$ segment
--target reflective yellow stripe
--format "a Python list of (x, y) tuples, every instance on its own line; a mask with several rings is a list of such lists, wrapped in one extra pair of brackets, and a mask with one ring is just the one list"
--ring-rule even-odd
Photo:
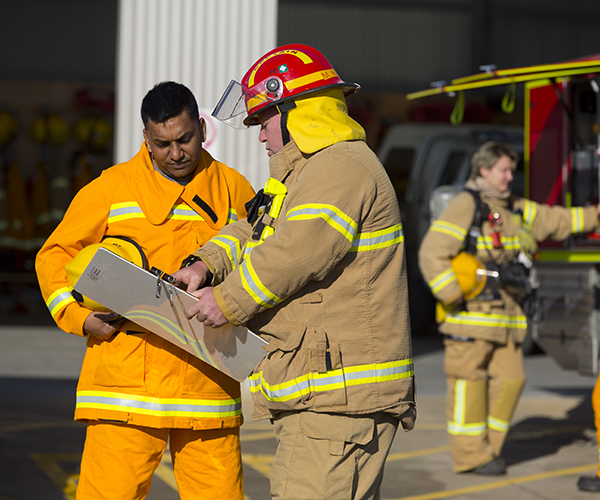
[(161, 417), (218, 418), (237, 416), (241, 414), (241, 398), (220, 400), (168, 398), (146, 397), (122, 393), (98, 391), (77, 391), (76, 408), (105, 409)]
[(352, 252), (358, 252), (376, 250), (392, 246), (404, 242), (404, 237), (402, 224), (398, 224), (391, 227), (379, 231), (364, 233), (359, 233), (355, 238), (352, 246), (349, 251)]
[(239, 220), (238, 217), (237, 211), (232, 207), (230, 207), (228, 214), (227, 224), (234, 223), (232, 222), (236, 222)]
[(244, 249), (244, 258), (245, 258), (249, 255), (252, 250), (252, 249), (261, 244), (263, 240), (258, 241), (248, 240)]
[(309, 220), (321, 218), (340, 233), (351, 242), (354, 242), (357, 232), (357, 225), (354, 221), (335, 206), (326, 204), (305, 204), (293, 208), (287, 212), (286, 217), (288, 221), (301, 220)]
[(57, 312), (67, 305), (72, 302), (76, 302), (71, 293), (72, 289), (71, 287), (66, 287), (59, 289), (52, 293), (47, 300), (46, 304), (53, 318)]
[(456, 435), (461, 435), (474, 436), (482, 434), (487, 431), (487, 426), (485, 422), (478, 423), (464, 424), (448, 421), (447, 424), (447, 430), (449, 434)]
[(453, 416), (455, 424), (456, 423), (464, 424), (465, 420), (466, 392), (466, 388), (467, 382), (463, 379), (458, 379), (455, 384), (455, 392), (454, 411)]
[(465, 423), (466, 417), (466, 402), (467, 380), (463, 379), (458, 379), (455, 384), (455, 395), (453, 417), (453, 421), (447, 421), (447, 432), (453, 435), (468, 435), (470, 436), (479, 435), (487, 431), (487, 427), (485, 422)]
[(436, 232), (437, 232), (451, 236), (461, 241), (465, 239), (467, 232), (464, 228), (446, 221), (437, 220), (432, 223), (430, 230)]
[(572, 222), (572, 233), (578, 233), (583, 232), (584, 228), (584, 213), (582, 207), (577, 207), (575, 208), (571, 208)]
[(487, 420), (487, 424), (489, 428), (500, 432), (508, 432), (510, 425), (511, 424), (507, 421), (503, 420), (490, 416), (488, 416)]
[(222, 236), (218, 236), (211, 238), (210, 242), (215, 244), (224, 249), (227, 255), (233, 269), (235, 269), (237, 265), (241, 251), (240, 241), (233, 237), (224, 235)]
[(518, 316), (513, 316), (498, 314), (487, 314), (475, 312), (460, 312), (456, 313), (446, 313), (445, 322), (451, 324), (471, 326), (500, 327), (518, 329), (527, 329), (527, 321), (526, 316), (522, 315)]
[(136, 202), (124, 202), (122, 203), (112, 204), (109, 213), (108, 220), (108, 224), (118, 222), (124, 220), (136, 218), (146, 218), (139, 206)]
[[(108, 224), (125, 220), (139, 218), (147, 218), (137, 202), (123, 202), (111, 205), (108, 218)], [(174, 220), (204, 221), (204, 218), (188, 205), (180, 203), (173, 206), (170, 212), (167, 216), (167, 219)]]
[(315, 72), (295, 79), (284, 82), (284, 84), (289, 91), (293, 90), (299, 87), (303, 86), (319, 81), (327, 80), (336, 77), (337, 73), (333, 69), (324, 70)]
[(186, 204), (176, 204), (171, 210), (166, 219), (179, 220), (204, 221), (204, 218), (196, 212), (189, 206)]
[(308, 64), (312, 62), (312, 59), (306, 54), (298, 50), (288, 49), (283, 50), (274, 52), (270, 54), (263, 59), (257, 64), (255, 66), (249, 77), (248, 81), (249, 87), (255, 86), (254, 79), (257, 71), (265, 62), (273, 57), (278, 56), (284, 54), (292, 55), (299, 58), (304, 64)]
[(433, 293), (436, 293), (451, 283), (457, 281), (456, 276), (454, 270), (450, 268), (434, 278), (428, 284)]
[(537, 204), (529, 200), (525, 200), (524, 213), (523, 212), (524, 229), (529, 232), (532, 228), (533, 223), (537, 214)]
[[(501, 242), (503, 247), (508, 250), (517, 250), (521, 248), (520, 241), (518, 236), (506, 237), (501, 236)], [(491, 236), (479, 236), (477, 239), (477, 250), (490, 250), (494, 248), (493, 241)]]
[(240, 273), (243, 287), (256, 303), (264, 307), (272, 307), (283, 301), (270, 291), (261, 281), (252, 266), (250, 256), (248, 256), (240, 266)]
[(409, 358), (385, 363), (358, 365), (330, 371), (323, 373), (309, 373), (282, 383), (270, 385), (263, 377), (263, 372), (252, 374), (249, 378), (250, 391), (254, 393), (260, 392), (267, 400), (283, 402), (299, 398), (311, 393), (331, 391), (347, 387), (386, 382), (408, 378), (414, 376), (413, 360)]

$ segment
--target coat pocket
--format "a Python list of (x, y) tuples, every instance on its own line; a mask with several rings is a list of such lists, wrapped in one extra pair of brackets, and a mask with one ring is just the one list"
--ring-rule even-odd
[(307, 332), (306, 338), (310, 373), (314, 394), (314, 407), (321, 409), (336, 409), (345, 408), (347, 404), (346, 382), (339, 343), (331, 342), (323, 329), (312, 329)]
[(295, 322), (285, 322), (269, 325), (269, 332), (260, 332), (262, 338), (268, 342), (268, 345), (262, 348), (268, 352), (273, 352), (277, 350), (284, 352), (290, 352), (296, 350), (304, 338), (307, 326), (305, 323)]
[(121, 332), (100, 344), (101, 352), (94, 371), (94, 384), (101, 387), (130, 388), (145, 388), (145, 372), (147, 341), (148, 334), (134, 334), (130, 335)]

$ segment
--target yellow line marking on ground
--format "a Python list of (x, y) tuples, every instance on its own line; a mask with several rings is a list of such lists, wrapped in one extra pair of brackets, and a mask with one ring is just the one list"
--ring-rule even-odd
[(469, 494), (494, 489), (500, 488), (516, 484), (538, 481), (544, 479), (561, 476), (572, 475), (593, 470), (597, 470), (598, 463), (564, 469), (543, 473), (529, 475), (467, 487), (451, 490), (447, 490), (412, 496), (401, 497), (394, 500), (423, 500), (444, 499), (456, 496)]
[(249, 466), (264, 476), (268, 479), (269, 478), (270, 470), (273, 461), (274, 455), (256, 454), (246, 454), (242, 453), (242, 459), (243, 463)]
[(389, 454), (386, 461), (390, 461), (403, 460), (410, 458), (444, 452), (450, 450), (450, 445), (443, 446), (423, 449), (411, 452), (399, 453), (393, 454)]
[(275, 439), (274, 431), (267, 431), (263, 432), (256, 432), (243, 434), (239, 435), (242, 442), (247, 441), (252, 441), (268, 439)]
[(79, 462), (82, 456), (77, 453), (69, 453), (67, 454), (30, 454), (31, 457), (44, 472), (64, 494), (67, 500), (75, 500), (75, 496), (79, 475), (78, 473), (74, 474), (69, 474), (62, 469), (58, 463), (60, 461), (72, 461)]

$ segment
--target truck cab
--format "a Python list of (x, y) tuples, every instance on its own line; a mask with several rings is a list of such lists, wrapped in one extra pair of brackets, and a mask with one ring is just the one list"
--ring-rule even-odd
[[(444, 94), (458, 97), (455, 110), (464, 105), (463, 91), (496, 86), (506, 87), (506, 93), (502, 103), (506, 111), (513, 109), (517, 84), (524, 84), (524, 124), (522, 149), (524, 161), (524, 196), (536, 202), (567, 207), (597, 205), (600, 198), (600, 54), (563, 62), (500, 70), (492, 66), (481, 67), (482, 73), (456, 79), (429, 89), (406, 95), (409, 100)], [(599, 370), (600, 340), (600, 230), (596, 230), (590, 234), (573, 236), (562, 242), (541, 241), (533, 263), (532, 278), (539, 285), (530, 300), (532, 308), (528, 311), (528, 323), (536, 343), (564, 369), (577, 371), (582, 374), (597, 375)], [(418, 199), (409, 197), (407, 185), (406, 201)], [(426, 184), (434, 181), (426, 178)]]

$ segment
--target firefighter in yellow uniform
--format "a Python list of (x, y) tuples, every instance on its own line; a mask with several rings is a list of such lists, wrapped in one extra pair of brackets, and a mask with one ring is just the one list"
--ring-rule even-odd
[[(597, 439), (597, 443), (599, 444), (599, 460), (600, 458), (600, 376), (596, 382), (592, 395), (592, 404), (593, 408)], [(600, 465), (596, 475), (592, 477), (586, 476), (581, 476), (578, 480), (577, 485), (580, 490), (594, 492), (600, 492)]]
[(433, 222), (423, 240), (419, 252), (419, 267), (432, 292), (438, 301), (439, 332), (444, 335), (447, 396), (446, 414), (454, 471), (491, 475), (505, 474), (505, 464), (501, 452), (509, 428), (509, 424), (526, 379), (521, 346), (527, 331), (527, 319), (520, 306), (530, 284), (518, 259), (521, 252), (531, 247), (532, 242), (548, 239), (562, 240), (572, 234), (591, 231), (597, 224), (597, 207), (576, 208), (552, 207), (512, 196), (510, 186), (518, 158), (515, 152), (503, 144), (488, 142), (473, 154), (471, 175), (463, 191), (450, 201), (438, 219)]
[(196, 101), (190, 90), (176, 82), (162, 82), (149, 91), (141, 104), (145, 143), (132, 159), (105, 170), (100, 177), (81, 189), (72, 202), (64, 218), (37, 255), (36, 269), (42, 293), (53, 318), (64, 331), (87, 338), (87, 348), (77, 389), (75, 420), (88, 423), (77, 493), (77, 499), (144, 499), (148, 493), (154, 470), (158, 467), (168, 442), (180, 496), (184, 499), (244, 499), (239, 434), (242, 417), (239, 383), (158, 336), (128, 321), (119, 322), (116, 313), (89, 310), (72, 291), (65, 268), (85, 248), (105, 240), (103, 244), (117, 244), (123, 237), (147, 259), (149, 265), (170, 274), (178, 270), (187, 256), (205, 243), (224, 226), (246, 216), (245, 204), (255, 196), (251, 185), (240, 173), (213, 159), (202, 147), (207, 125), (200, 117)]

